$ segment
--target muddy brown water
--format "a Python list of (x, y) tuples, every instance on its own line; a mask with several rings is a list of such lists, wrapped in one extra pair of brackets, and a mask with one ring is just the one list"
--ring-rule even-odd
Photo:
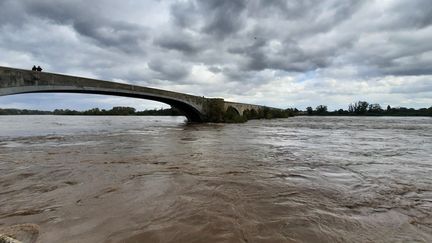
[(183, 117), (91, 117), (69, 116), (0, 116), (0, 227), (23, 223), (37, 224), (40, 228), (39, 242), (432, 242), (432, 119), (424, 117), (411, 118), (363, 117), (298, 117), (287, 119), (249, 121), (244, 124), (215, 124), (185, 125)]

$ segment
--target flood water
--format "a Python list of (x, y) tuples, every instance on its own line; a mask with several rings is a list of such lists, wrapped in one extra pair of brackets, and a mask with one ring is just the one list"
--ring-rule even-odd
[(40, 242), (432, 242), (432, 118), (340, 117), (299, 117), (284, 119), (250, 121), (244, 124), (208, 124), (186, 125), (183, 117), (111, 117), (55, 116), (0, 116), (0, 226), (34, 222), (40, 226)]

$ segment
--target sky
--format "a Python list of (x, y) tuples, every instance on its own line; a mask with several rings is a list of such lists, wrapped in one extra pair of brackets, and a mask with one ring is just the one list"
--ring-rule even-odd
[[(429, 0), (248, 0), (70, 0), (0, 0), (0, 66), (30, 69), (34, 65), (40, 65), (45, 71), (133, 84), (209, 97), (220, 97), (230, 101), (244, 102), (282, 108), (296, 107), (303, 110), (309, 106), (327, 105), (330, 110), (347, 108), (349, 104), (359, 100), (386, 105), (418, 108), (432, 106), (432, 4)], [(0, 107), (50, 110), (58, 108), (83, 110), (95, 107), (131, 106), (140, 110), (169, 107), (165, 104), (144, 100), (109, 96), (74, 94), (23, 94), (0, 97)]]

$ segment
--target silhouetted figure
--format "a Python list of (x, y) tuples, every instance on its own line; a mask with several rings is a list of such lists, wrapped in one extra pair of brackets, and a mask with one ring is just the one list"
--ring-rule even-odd
[(37, 68), (37, 71), (41, 72), (43, 70), (39, 65)]
[(32, 69), (32, 71), (37, 71), (37, 69), (35, 65), (34, 65)]

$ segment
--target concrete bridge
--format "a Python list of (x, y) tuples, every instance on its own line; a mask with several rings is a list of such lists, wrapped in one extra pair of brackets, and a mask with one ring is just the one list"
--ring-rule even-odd
[(208, 98), (175, 92), (145, 87), (120, 83), (64, 75), (51, 73), (26, 70), (4, 67), (0, 67), (0, 96), (27, 93), (59, 93), (80, 93), (110, 95), (128, 97), (145, 99), (162, 102), (168, 104), (184, 113), (189, 122), (205, 122), (214, 121), (215, 114), (220, 117), (222, 113), (227, 111), (231, 107), (241, 116), (245, 110), (253, 110), (258, 111), (265, 106), (246, 104), (231, 102), (227, 102), (220, 98)]

